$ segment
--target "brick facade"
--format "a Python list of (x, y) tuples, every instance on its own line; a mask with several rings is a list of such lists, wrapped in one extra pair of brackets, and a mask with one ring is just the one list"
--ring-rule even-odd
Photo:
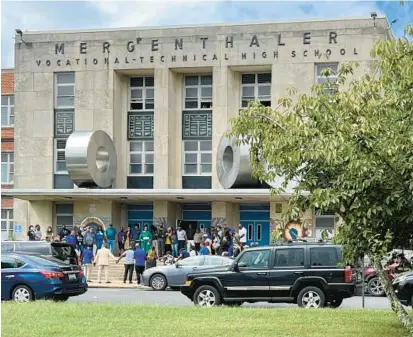
[[(14, 94), (14, 69), (6, 69), (1, 71), (1, 95), (10, 95)], [(14, 127), (1, 127), (1, 152), (14, 152)], [(13, 198), (2, 198), (1, 203), (1, 208), (9, 208), (7, 209), (13, 208)], [(1, 189), (9, 189), (13, 188), (13, 185), (1, 185)]]

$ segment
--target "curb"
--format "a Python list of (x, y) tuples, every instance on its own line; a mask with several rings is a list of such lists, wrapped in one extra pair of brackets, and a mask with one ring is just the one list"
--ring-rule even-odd
[(88, 283), (88, 288), (92, 288), (109, 289), (129, 289), (146, 290), (150, 290), (150, 288), (145, 286), (140, 286), (138, 287), (136, 283), (132, 284), (114, 283), (107, 284), (105, 283), (100, 283), (102, 284), (96, 283)]

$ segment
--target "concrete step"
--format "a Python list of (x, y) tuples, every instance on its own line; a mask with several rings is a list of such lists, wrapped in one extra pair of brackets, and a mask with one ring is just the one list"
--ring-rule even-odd
[[(124, 271), (124, 264), (120, 263), (118, 264), (110, 264), (108, 267), (108, 277), (109, 281), (114, 282), (121, 282), (123, 281)], [(97, 281), (98, 277), (98, 267), (97, 265), (93, 267), (92, 268), (90, 277), (92, 281)], [(136, 279), (136, 275), (134, 271), (133, 276), (133, 280), (135, 283)], [(102, 282), (104, 278), (104, 273), (102, 273)]]

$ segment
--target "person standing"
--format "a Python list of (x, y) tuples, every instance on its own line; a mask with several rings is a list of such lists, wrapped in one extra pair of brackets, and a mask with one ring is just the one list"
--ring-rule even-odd
[(97, 228), (95, 235), (96, 247), (97, 250), (100, 250), (103, 244), (105, 235), (103, 227), (100, 224)]
[(35, 241), (36, 239), (34, 226), (32, 225), (30, 225), (27, 233), (28, 239), (30, 241)]
[(145, 224), (143, 232), (140, 234), (139, 238), (141, 245), (141, 246), (144, 250), (146, 255), (151, 249), (152, 245), (152, 236), (151, 232), (148, 231), (148, 226), (146, 225)]
[(165, 235), (165, 254), (169, 254), (173, 255), (172, 246), (172, 229), (169, 227), (166, 232)]
[(172, 231), (171, 241), (172, 239), (172, 255), (175, 257), (179, 256), (178, 255), (178, 248), (179, 244), (176, 230), (174, 228)]
[(110, 223), (109, 228), (106, 229), (106, 238), (108, 243), (108, 247), (113, 255), (114, 251), (115, 253), (115, 248), (116, 236), (117, 232), (115, 228), (114, 228), (112, 223), (111, 225)]
[(194, 235), (194, 240), (195, 250), (197, 254), (199, 253), (201, 245), (202, 239), (202, 235), (199, 228), (196, 228)]
[(46, 232), (46, 241), (50, 242), (53, 241), (53, 237), (54, 237), (52, 226), (48, 226)]
[(242, 226), (242, 224), (239, 224), (238, 226), (239, 230), (238, 231), (240, 247), (240, 248), (242, 251), (245, 246), (247, 241), (247, 229)]
[(111, 283), (108, 279), (108, 272), (109, 260), (111, 259), (116, 260), (116, 259), (109, 249), (107, 249), (107, 244), (104, 242), (101, 248), (97, 253), (94, 259), (94, 265), (98, 264), (98, 283), (101, 283), (101, 275), (103, 271), (105, 274), (105, 282), (107, 283)]
[(140, 228), (138, 224), (135, 224), (133, 229), (132, 230), (132, 241), (133, 241), (132, 243), (134, 244), (138, 242), (139, 242), (139, 238), (141, 233)]
[[(119, 257), (120, 255), (121, 257), (125, 250), (125, 239), (126, 234), (124, 230), (124, 227), (121, 227), (120, 230), (117, 235), (117, 240), (119, 252)], [(130, 244), (126, 246), (126, 247), (130, 247)]]
[(66, 236), (66, 240), (65, 238), (66, 243), (70, 244), (74, 249), (77, 249), (77, 239), (76, 234), (74, 230), (72, 230), (70, 234)]
[(190, 251), (190, 248), (193, 244), (194, 246), (194, 237), (195, 231), (192, 227), (192, 224), (189, 224), (188, 228), (186, 232), (187, 242), (187, 251)]
[(62, 241), (66, 236), (70, 234), (70, 231), (66, 228), (66, 224), (65, 226), (64, 224), (60, 232), (59, 233), (60, 241)]
[(160, 223), (159, 227), (157, 230), (158, 252), (158, 257), (161, 258), (165, 253), (165, 231), (164, 224), (162, 223)]
[(93, 259), (93, 252), (91, 247), (86, 247), (82, 252), (83, 257), (82, 259), (82, 263), (84, 270), (85, 275), (87, 282), (91, 282), (90, 276), (92, 267)]
[(42, 239), (42, 234), (41, 229), (39, 224), (38, 223), (35, 227), (35, 240), (37, 241), (41, 241)]
[(141, 281), (141, 274), (144, 272), (145, 268), (146, 254), (145, 249), (141, 248), (139, 243), (136, 243), (135, 246), (134, 256), (135, 266), (135, 270), (137, 278), (137, 284), (140, 285)]
[(134, 252), (132, 248), (133, 247), (128, 247), (128, 249), (123, 253), (121, 255), (116, 262), (117, 264), (124, 257), (125, 257), (124, 268), (125, 268), (124, 273), (123, 283), (125, 283), (128, 278), (131, 285), (132, 281), (133, 273), (135, 263), (134, 262)]
[(130, 246), (134, 247), (133, 237), (131, 228), (129, 226), (128, 228), (125, 235), (123, 243), (124, 243), (124, 247), (128, 247)]
[(185, 230), (179, 226), (177, 232), (178, 244), (178, 248), (179, 252), (180, 250), (185, 248), (185, 243), (187, 238)]
[(94, 246), (96, 241), (95, 240), (95, 235), (94, 230), (91, 226), (88, 231), (87, 230), (83, 236), (83, 245), (86, 247), (90, 247), (93, 251), (95, 255), (95, 253)]

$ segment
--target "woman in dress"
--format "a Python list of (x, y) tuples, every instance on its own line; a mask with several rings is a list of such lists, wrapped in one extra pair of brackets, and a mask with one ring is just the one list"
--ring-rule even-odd
[(130, 227), (129, 226), (124, 236), (124, 242), (123, 240), (124, 247), (130, 247), (132, 242), (132, 231)]
[(146, 254), (151, 250), (152, 244), (152, 238), (153, 238), (151, 233), (148, 229), (148, 227), (146, 224), (144, 227), (144, 231), (140, 234), (139, 239), (141, 243), (141, 246), (144, 250)]

